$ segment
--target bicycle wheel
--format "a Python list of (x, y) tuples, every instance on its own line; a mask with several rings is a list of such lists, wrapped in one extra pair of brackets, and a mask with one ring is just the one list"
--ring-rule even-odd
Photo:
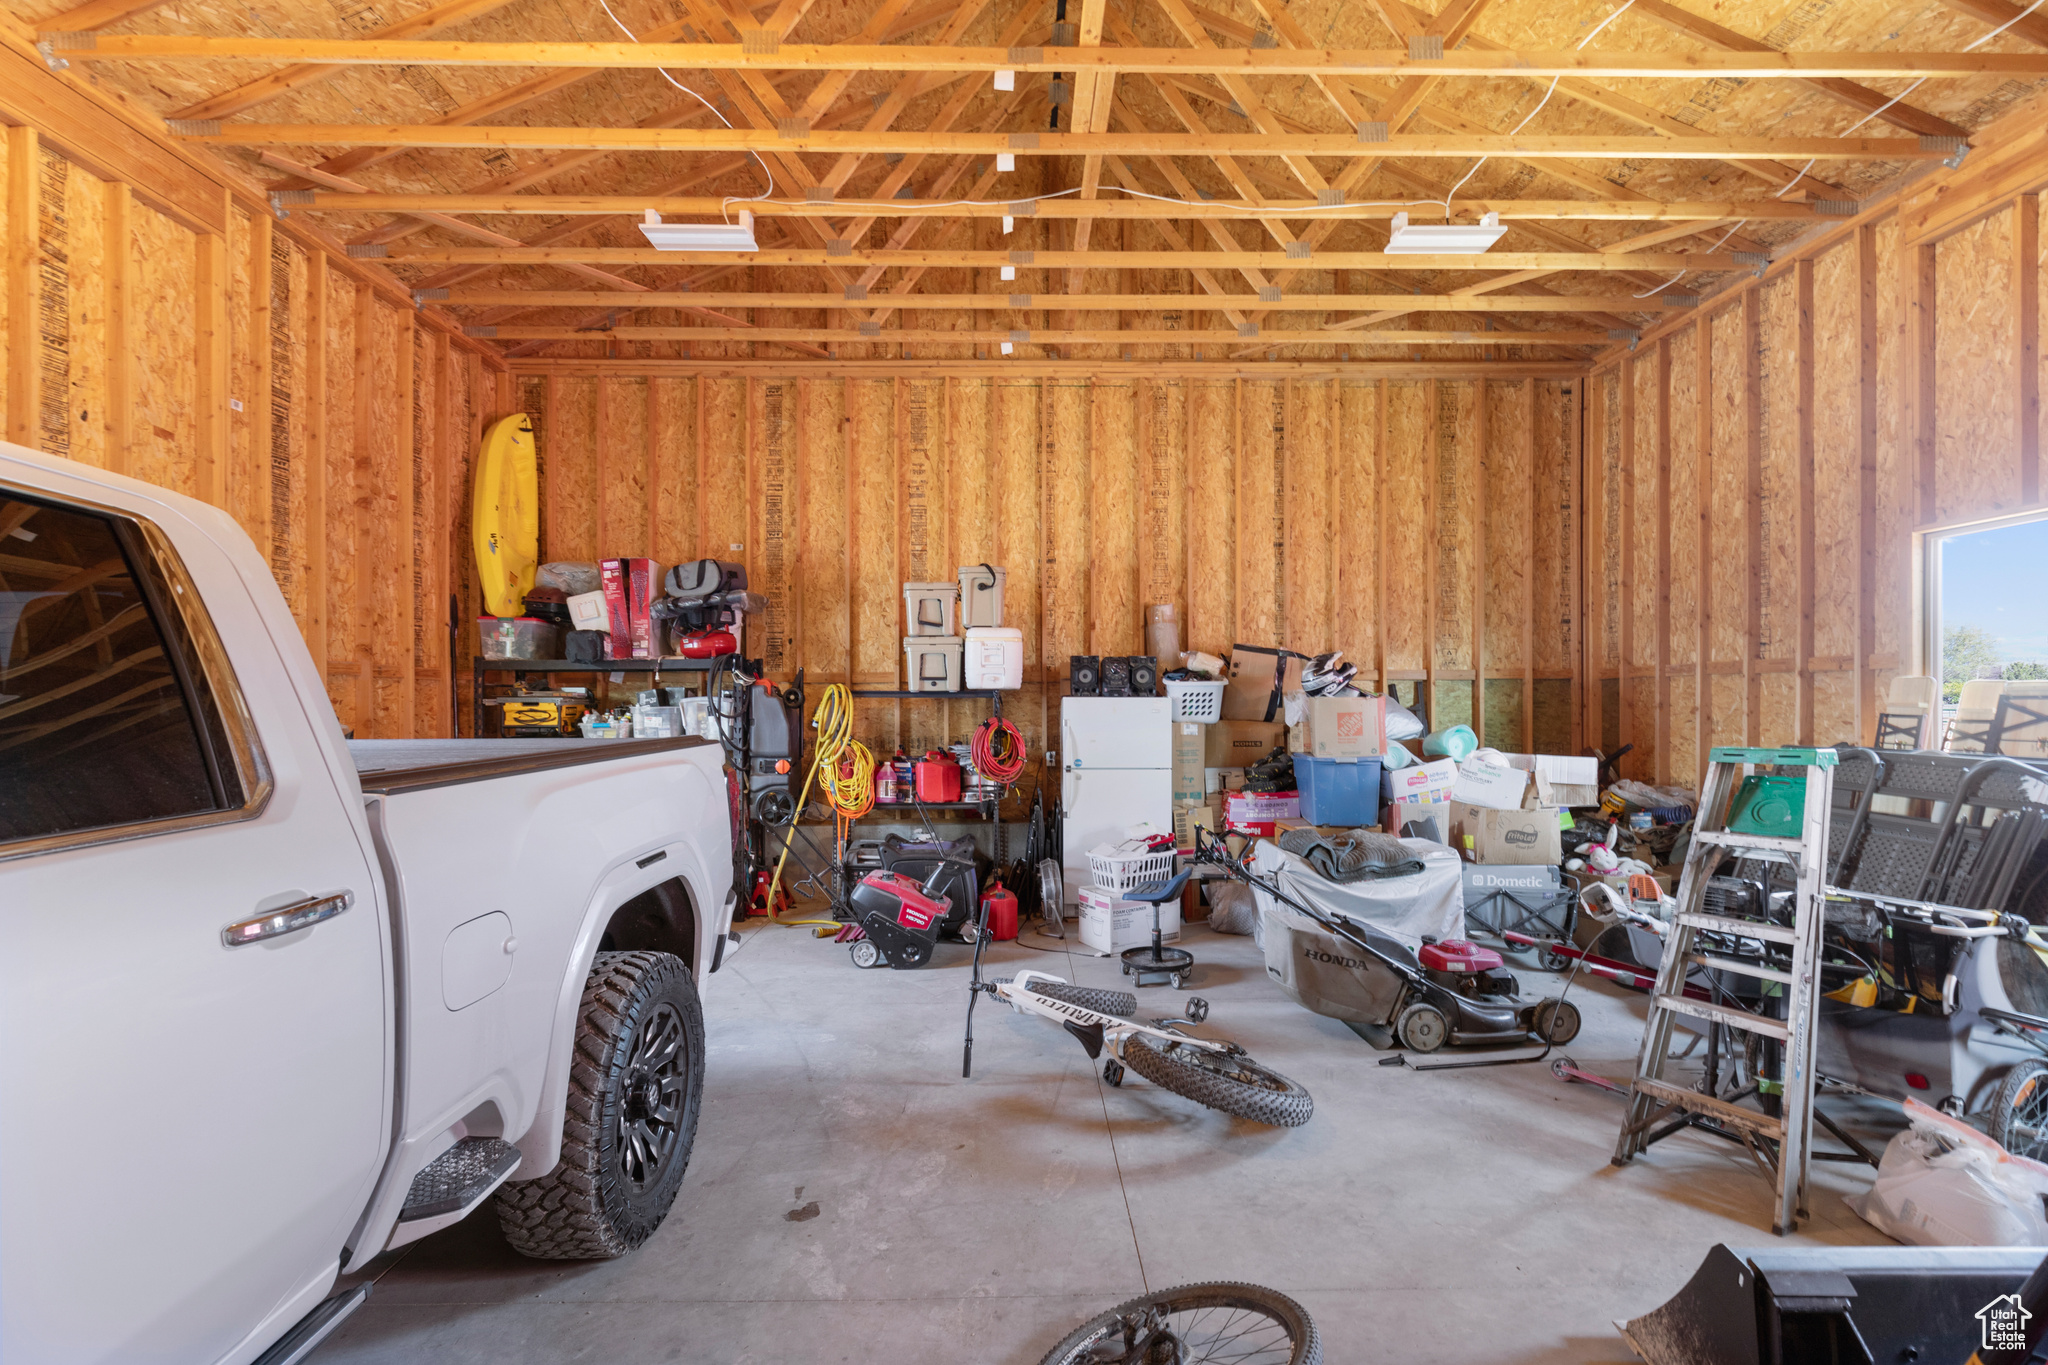
[(1990, 1135), (2013, 1154), (2037, 1160), (2048, 1154), (2048, 1065), (2038, 1061), (2027, 1061), (2015, 1065), (2004, 1079), (1991, 1106), (1989, 1121)]
[[(1134, 1298), (1080, 1326), (1043, 1357), (1041, 1365), (1136, 1365), (1155, 1359), (1172, 1359), (1190, 1365), (1321, 1365), (1322, 1353), (1318, 1332), (1305, 1310), (1291, 1298), (1260, 1286), (1227, 1281), (1186, 1285)], [(1179, 1344), (1179, 1354), (1157, 1350), (1169, 1333)]]
[(1033, 980), (1027, 983), (1026, 989), (1041, 996), (1092, 1011), (1124, 1018), (1134, 1017), (1137, 1012), (1137, 1000), (1133, 993), (1080, 987), (1068, 984)]
[(1313, 1100), (1305, 1088), (1240, 1053), (1232, 1055), (1175, 1041), (1156, 1046), (1148, 1036), (1131, 1036), (1124, 1045), (1123, 1061), (1148, 1080), (1205, 1106), (1257, 1122), (1288, 1127), (1304, 1125), (1313, 1114)]

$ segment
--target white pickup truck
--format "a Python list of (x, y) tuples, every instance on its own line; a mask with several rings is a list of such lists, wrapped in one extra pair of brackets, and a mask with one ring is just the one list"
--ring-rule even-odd
[(284, 600), (249, 539), (225, 513), (152, 486), (0, 443), (0, 1359), (11, 1365), (156, 1362), (283, 1365), (308, 1353), (367, 1292), (331, 1293), (343, 1271), (458, 1220), (494, 1195), (506, 1236), (526, 1255), (615, 1257), (645, 1241), (675, 1201), (698, 1121), (705, 1044), (697, 983), (716, 970), (730, 941), (731, 825), (719, 746), (703, 740), (347, 741)]

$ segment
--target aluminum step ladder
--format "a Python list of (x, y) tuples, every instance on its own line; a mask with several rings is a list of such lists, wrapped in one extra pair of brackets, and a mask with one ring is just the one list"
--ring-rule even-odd
[[(1710, 766), (1681, 880), (1677, 908), (1658, 975), (1614, 1163), (1622, 1166), (1664, 1137), (1698, 1124), (1745, 1143), (1776, 1190), (1772, 1231), (1784, 1236), (1804, 1215), (1814, 1116), (1815, 1055), (1828, 822), (1837, 754), (1830, 749), (1712, 748)], [(1771, 1040), (1781, 1046), (1782, 1070), (1779, 1113), (1773, 1116), (1760, 1106), (1765, 1086), (1753, 1082), (1726, 1099), (1666, 1079), (1673, 1029), (1681, 1017)], [(1710, 913), (1706, 907), (1709, 883), (1727, 854), (1792, 866), (1796, 880), (1789, 925), (1746, 914)], [(1798, 837), (1743, 832), (1729, 827), (1731, 809), (1747, 776), (1758, 769), (1797, 770), (1804, 779), (1803, 816)], [(1777, 984), (1781, 992), (1762, 996), (1764, 1006), (1783, 1000), (1782, 1019), (1713, 997), (1687, 997), (1687, 977), (1702, 968), (1711, 980), (1725, 973)], [(1701, 943), (1702, 934), (1755, 941), (1790, 959), (1788, 970)], [(1762, 797), (1749, 802), (1739, 821), (1759, 810)], [(1757, 1098), (1758, 1108), (1738, 1101)]]

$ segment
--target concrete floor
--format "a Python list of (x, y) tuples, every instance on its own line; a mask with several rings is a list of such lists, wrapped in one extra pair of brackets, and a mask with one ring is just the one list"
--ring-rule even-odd
[[(1344, 1026), (1299, 1009), (1266, 979), (1255, 944), (1193, 926), (1187, 938), (1201, 965), (1193, 988), (1214, 1006), (1205, 1033), (1232, 1038), (1313, 1092), (1316, 1117), (1288, 1132), (1230, 1119), (1135, 1078), (1110, 1089), (1075, 1041), (1048, 1021), (980, 1007), (973, 1081), (958, 1076), (968, 950), (943, 944), (931, 966), (911, 973), (852, 969), (845, 950), (795, 929), (756, 925), (705, 990), (709, 1051), (704, 1109), (689, 1175), (665, 1227), (635, 1255), (603, 1263), (535, 1263), (508, 1250), (489, 1211), (370, 1266), (377, 1291), (316, 1358), (323, 1365), (405, 1362), (862, 1362), (1031, 1365), (1071, 1326), (1128, 1296), (1202, 1278), (1253, 1280), (1295, 1296), (1318, 1321), (1330, 1361), (1618, 1362), (1634, 1359), (1611, 1323), (1657, 1306), (1682, 1286), (1713, 1243), (1768, 1244), (1768, 1189), (1741, 1150), (1700, 1135), (1674, 1137), (1624, 1170), (1609, 1166), (1622, 1108), (1617, 1097), (1528, 1066), (1423, 1074), (1390, 1066)], [(1572, 989), (1587, 1022), (1568, 1053), (1591, 1072), (1625, 1077), (1633, 1066), (1645, 998), (1584, 980)], [(1820, 1162), (1805, 1242), (1885, 1243), (1840, 1200), (1868, 1184), (1868, 1168)], [(990, 953), (998, 968), (1037, 967), (1085, 984), (1116, 984), (1115, 962), (1004, 943)], [(1163, 1015), (1181, 996), (1163, 988), (1144, 993), (1147, 1012)], [(1873, 1105), (1854, 1125), (1881, 1138), (1885, 1116)], [(1544, 973), (1522, 971), (1534, 994), (1556, 989)]]

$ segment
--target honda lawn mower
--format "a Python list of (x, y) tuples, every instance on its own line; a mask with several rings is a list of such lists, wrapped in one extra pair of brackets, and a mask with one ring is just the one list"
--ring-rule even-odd
[[(1198, 829), (1194, 860), (1217, 867), (1310, 921), (1311, 925), (1268, 924), (1268, 972), (1306, 1008), (1357, 1026), (1391, 1031), (1400, 1045), (1423, 1054), (1451, 1045), (1525, 1043), (1533, 1036), (1552, 1047), (1574, 1039), (1581, 1024), (1577, 1008), (1561, 997), (1527, 1001), (1497, 952), (1461, 939), (1435, 940), (1425, 937), (1418, 953), (1388, 935), (1313, 907), (1285, 892), (1277, 877), (1256, 873), (1207, 831)], [(1275, 962), (1271, 935), (1285, 934), (1285, 970)]]

